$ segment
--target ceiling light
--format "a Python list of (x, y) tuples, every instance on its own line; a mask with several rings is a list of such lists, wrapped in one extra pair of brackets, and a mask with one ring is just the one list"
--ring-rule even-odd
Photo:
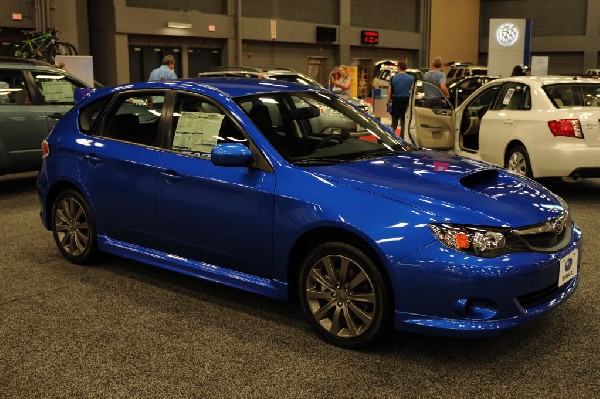
[(174, 22), (168, 22), (167, 25), (168, 28), (186, 29), (190, 29), (192, 28), (192, 24), (188, 23)]

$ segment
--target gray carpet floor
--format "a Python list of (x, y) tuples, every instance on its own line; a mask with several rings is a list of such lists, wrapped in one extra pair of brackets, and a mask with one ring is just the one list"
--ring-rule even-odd
[(547, 184), (566, 199), (584, 233), (584, 250), (580, 286), (572, 298), (550, 314), (491, 339), (463, 340), (396, 333), (368, 351), (347, 351), (324, 343), (313, 333), (296, 306), (203, 282), (114, 257), (105, 257), (97, 267), (74, 266), (61, 257), (49, 233), (42, 228), (39, 218), (34, 175), (0, 176), (0, 398), (100, 398), (464, 398), (600, 398), (600, 180)]

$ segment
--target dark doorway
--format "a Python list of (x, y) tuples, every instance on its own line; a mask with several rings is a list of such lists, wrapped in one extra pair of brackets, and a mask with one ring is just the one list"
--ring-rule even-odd
[(181, 66), (181, 48), (175, 48), (155, 46), (129, 46), (129, 66), (130, 82), (147, 81), (151, 71), (161, 65), (163, 57), (169, 54), (175, 56), (175, 72), (178, 77), (182, 77)]
[(221, 66), (221, 49), (216, 49), (198, 48), (188, 50), (189, 78), (197, 77), (198, 72), (205, 72), (211, 70), (209, 68)]

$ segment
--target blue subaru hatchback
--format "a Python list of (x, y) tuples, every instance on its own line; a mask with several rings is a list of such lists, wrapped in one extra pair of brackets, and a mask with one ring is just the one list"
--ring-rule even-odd
[(38, 180), (42, 224), (51, 232), (61, 253), (74, 264), (92, 263), (102, 251), (283, 300), (297, 299), (315, 330), (330, 343), (351, 348), (367, 345), (391, 327), (406, 331), (465, 336), (495, 335), (547, 312), (564, 302), (577, 288), (581, 255), (581, 233), (571, 219), (567, 205), (560, 198), (533, 181), (487, 164), (408, 145), (371, 117), (335, 95), (317, 88), (266, 79), (211, 79), (135, 83), (97, 90), (86, 97), (56, 125), (43, 144), (43, 164)]

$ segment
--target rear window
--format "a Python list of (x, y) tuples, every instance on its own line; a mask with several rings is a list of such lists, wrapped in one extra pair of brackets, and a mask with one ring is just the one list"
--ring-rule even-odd
[(600, 107), (600, 83), (598, 84), (557, 84), (544, 87), (544, 89), (548, 96), (557, 108), (584, 107)]

